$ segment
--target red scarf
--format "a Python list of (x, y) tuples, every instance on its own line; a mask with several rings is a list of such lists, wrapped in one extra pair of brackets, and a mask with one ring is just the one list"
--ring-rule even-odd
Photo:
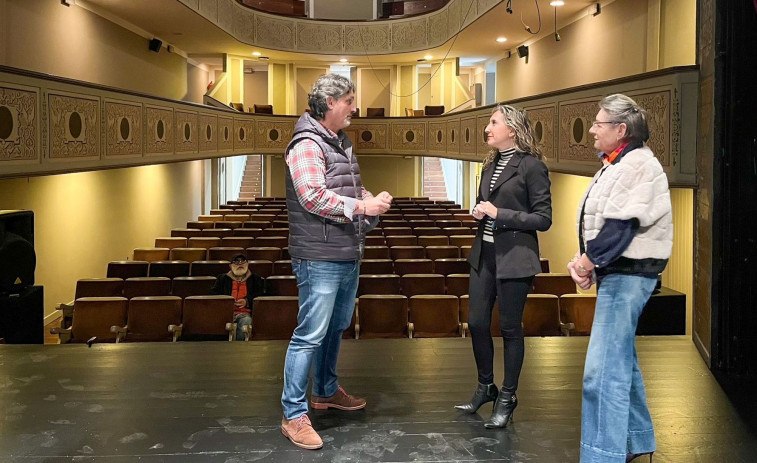
[(629, 143), (628, 142), (621, 145), (614, 150), (608, 155), (609, 154), (603, 154), (602, 158), (603, 160), (607, 160), (609, 164), (612, 164), (614, 161), (623, 150), (627, 147)]

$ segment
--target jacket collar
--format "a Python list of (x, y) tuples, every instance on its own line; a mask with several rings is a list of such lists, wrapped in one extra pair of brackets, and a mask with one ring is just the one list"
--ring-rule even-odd
[(517, 150), (499, 176), (492, 188), (489, 187), (496, 166), (500, 158), (500, 154), (497, 155), (494, 160), (483, 172), (480, 187), (480, 194), (485, 201), (489, 199), (490, 195), (498, 188), (513, 176), (517, 171), (518, 166), (522, 159), (526, 154), (518, 151)]

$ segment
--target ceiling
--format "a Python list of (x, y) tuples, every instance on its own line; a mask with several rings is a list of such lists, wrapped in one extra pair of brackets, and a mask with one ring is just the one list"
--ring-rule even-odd
[[(449, 57), (460, 57), (466, 65), (499, 57), (525, 42), (554, 32), (554, 13), (557, 9), (558, 27), (579, 16), (586, 15), (589, 6), (598, 2), (587, 0), (565, 0), (565, 6), (555, 7), (549, 6), (549, 0), (535, 1), (520, 0), (513, 3), (513, 14), (506, 13), (506, 1), (502, 2), (442, 46), (424, 51), (398, 54), (365, 56), (359, 55), (324, 55), (295, 53), (264, 49), (239, 42), (219, 28), (176, 0), (85, 0), (92, 10), (114, 16), (142, 29), (185, 52), (196, 61), (210, 65), (220, 64), (220, 54), (225, 53), (252, 57), (252, 52), (258, 51), (272, 60), (329, 63), (337, 63), (340, 58), (346, 58), (350, 64), (387, 63), (414, 63), (430, 54), (434, 60)], [(536, 4), (540, 7), (542, 23), (540, 32)], [(495, 39), (501, 36), (508, 38), (506, 43), (497, 43)], [(533, 35), (526, 31), (523, 22), (538, 34)]]

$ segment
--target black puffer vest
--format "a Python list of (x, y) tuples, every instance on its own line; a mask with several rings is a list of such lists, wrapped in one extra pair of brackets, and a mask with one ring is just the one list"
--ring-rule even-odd
[[(290, 170), (287, 165), (286, 174), (286, 193), (289, 222), (289, 254), (294, 258), (322, 261), (341, 261), (360, 260), (362, 253), (366, 226), (361, 216), (355, 216), (353, 222), (339, 223), (307, 211), (299, 202), (295, 191)], [(340, 195), (362, 200), (362, 184), (358, 163), (352, 151), (352, 143), (341, 130), (336, 137), (331, 136), (323, 126), (308, 113), (304, 113), (295, 125), (293, 138), (286, 150), (287, 155), (297, 142), (307, 138), (317, 143), (325, 155), (326, 173), (326, 188)]]

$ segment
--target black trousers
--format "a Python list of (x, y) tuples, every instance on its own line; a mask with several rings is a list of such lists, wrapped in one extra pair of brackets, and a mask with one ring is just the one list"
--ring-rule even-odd
[(534, 277), (507, 279), (496, 279), (495, 247), (493, 243), (483, 242), (481, 264), (479, 272), (471, 268), (469, 294), (469, 326), (478, 373), (478, 381), (482, 384), (490, 384), (494, 382), (493, 368), (494, 346), (491, 334), (492, 312), (495, 300), (498, 301), (500, 327), (504, 344), (504, 368), (505, 376), (503, 384), (503, 391), (513, 394), (517, 389), (518, 381), (524, 358), (524, 338), (522, 324), (523, 313), (528, 293), (531, 288)]

